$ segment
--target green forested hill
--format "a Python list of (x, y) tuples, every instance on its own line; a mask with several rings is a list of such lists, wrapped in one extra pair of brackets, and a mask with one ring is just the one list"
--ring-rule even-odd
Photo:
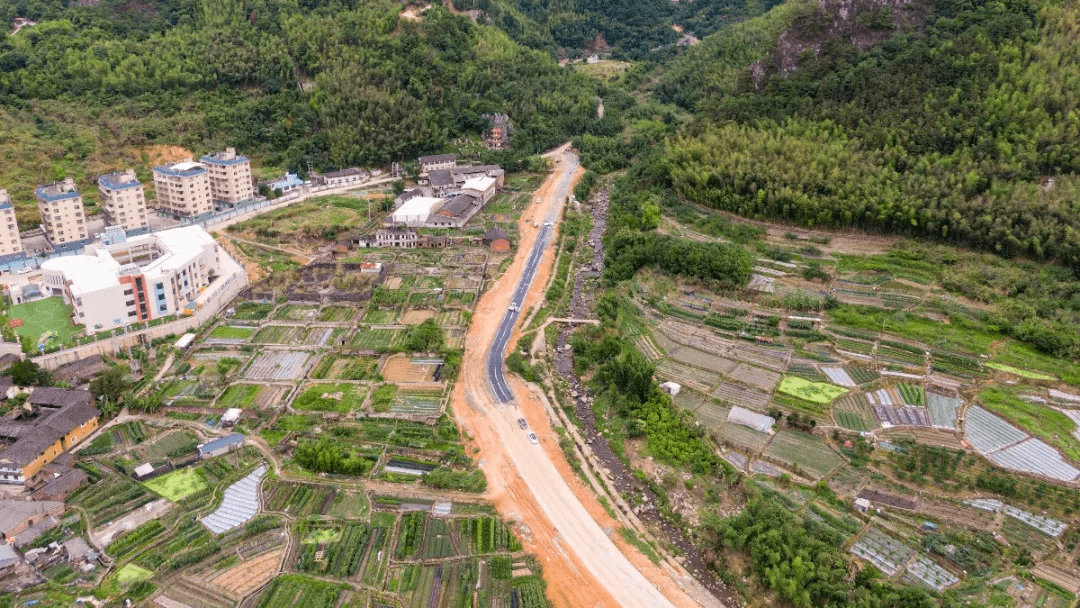
[(590, 128), (596, 117), (596, 84), (579, 74), (560, 68), (551, 54), (525, 48), (494, 26), (478, 26), (466, 17), (434, 6), (417, 21), (401, 17), (402, 4), (385, 0), (103, 0), (98, 6), (65, 8), (58, 0), (21, 1), (0, 8), (0, 17), (28, 16), (40, 22), (0, 41), (0, 134), (10, 145), (3, 145), (0, 184), (25, 203), (34, 184), (66, 174), (89, 177), (147, 143), (175, 144), (202, 153), (212, 146), (232, 145), (269, 165), (303, 170), (389, 162), (444, 148), (452, 138), (479, 134), (484, 125), (481, 113), (508, 112), (517, 126), (512, 150), (495, 159), (510, 163)]
[[(808, 226), (850, 227), (922, 237), (1007, 254), (1049, 259), (1080, 270), (1080, 137), (1077, 93), (1080, 89), (1080, 50), (1075, 43), (1079, 8), (1052, 0), (928, 0), (923, 27), (894, 29), (886, 41), (861, 52), (853, 47), (846, 35), (820, 37), (821, 53), (803, 52), (794, 72), (777, 71), (776, 40), (780, 32), (829, 32), (832, 14), (807, 5), (787, 4), (762, 17), (716, 34), (669, 66), (655, 90), (659, 100), (678, 103), (695, 114), (694, 123), (669, 142), (665, 170), (678, 193), (692, 201), (750, 216), (792, 220)], [(760, 59), (758, 79), (752, 77), (750, 65)]]

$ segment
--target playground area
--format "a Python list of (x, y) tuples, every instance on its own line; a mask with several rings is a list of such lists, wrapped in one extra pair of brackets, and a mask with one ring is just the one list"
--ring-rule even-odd
[[(76, 328), (71, 321), (72, 307), (64, 302), (63, 297), (49, 297), (43, 299), (16, 305), (9, 310), (7, 316), (15, 325), (15, 332), (20, 338), (24, 336), (28, 337), (36, 347), (44, 334), (50, 332), (45, 342), (46, 347), (58, 344), (70, 344), (73, 336), (76, 332)], [(23, 321), (20, 326), (17, 320)]]

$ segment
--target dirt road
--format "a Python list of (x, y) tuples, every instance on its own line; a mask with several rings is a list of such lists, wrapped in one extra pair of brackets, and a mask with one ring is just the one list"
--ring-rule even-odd
[[(451, 402), (455, 416), (474, 445), (489, 485), (487, 496), (503, 516), (518, 522), (526, 549), (540, 557), (549, 597), (560, 608), (698, 606), (664, 571), (626, 544), (617, 533), (618, 523), (612, 520), (570, 469), (558, 445), (558, 435), (551, 430), (543, 405), (518, 378), (507, 378), (515, 400), (500, 405), (488, 380), (488, 352), (524, 269), (540, 228), (533, 222), (558, 216), (565, 194), (557, 192), (567, 173), (581, 174), (574, 156), (564, 149), (551, 156), (556, 159), (556, 170), (536, 194), (544, 200), (524, 212), (519, 225), (518, 253), (506, 273), (478, 302), (467, 341), (461, 376)], [(543, 255), (522, 310), (540, 303), (553, 260), (555, 248), (550, 246)], [(541, 441), (532, 445), (516, 421), (523, 416)]]

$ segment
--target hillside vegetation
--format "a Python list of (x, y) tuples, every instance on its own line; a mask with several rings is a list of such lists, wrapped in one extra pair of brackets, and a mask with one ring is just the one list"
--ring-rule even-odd
[[(1080, 52), (1075, 44), (1079, 8), (1066, 3), (1013, 0), (997, 2), (938, 0), (914, 4), (924, 19), (899, 19), (875, 2), (849, 2), (848, 25), (839, 24), (840, 3), (828, 2), (824, 11), (811, 4), (789, 3), (762, 17), (718, 33), (673, 62), (655, 89), (656, 96), (695, 112), (694, 123), (668, 142), (664, 171), (679, 195), (698, 203), (752, 217), (782, 219), (813, 227), (845, 227), (921, 237), (1013, 256), (1028, 256), (1080, 269), (1080, 210), (1077, 206), (1080, 120), (1075, 92), (1080, 81)], [(859, 51), (869, 37), (882, 41)], [(809, 48), (794, 46), (794, 39), (808, 41)]]

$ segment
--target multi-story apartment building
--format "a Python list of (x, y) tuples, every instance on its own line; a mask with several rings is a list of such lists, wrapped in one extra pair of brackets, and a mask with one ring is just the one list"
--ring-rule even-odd
[(56, 245), (83, 240), (89, 237), (82, 197), (77, 190), (71, 177), (63, 181), (38, 187), (36, 193), (39, 208), (46, 237), (51, 244)]
[(23, 251), (14, 209), (9, 196), (6, 190), (0, 188), (0, 256), (10, 255), (19, 253)]
[(123, 172), (112, 173), (101, 176), (97, 179), (106, 226), (117, 226), (129, 231), (149, 228), (149, 224), (145, 203), (144, 188), (135, 175), (134, 170), (130, 168)]
[(184, 312), (213, 278), (221, 275), (218, 245), (200, 226), (188, 226), (127, 238), (121, 234), (108, 234), (109, 238), (87, 246), (83, 255), (63, 256), (50, 259), (41, 264), (44, 288), (52, 295), (62, 295), (73, 308), (73, 321), (86, 327), (86, 332), (91, 333)]
[(213, 211), (209, 173), (205, 165), (188, 160), (155, 167), (153, 173), (158, 208), (176, 217), (192, 217)]
[(222, 152), (216, 152), (202, 156), (200, 160), (207, 168), (209, 172), (211, 194), (214, 201), (234, 205), (239, 202), (253, 199), (255, 194), (250, 164), (250, 160), (246, 157), (237, 155), (234, 148), (229, 148)]

